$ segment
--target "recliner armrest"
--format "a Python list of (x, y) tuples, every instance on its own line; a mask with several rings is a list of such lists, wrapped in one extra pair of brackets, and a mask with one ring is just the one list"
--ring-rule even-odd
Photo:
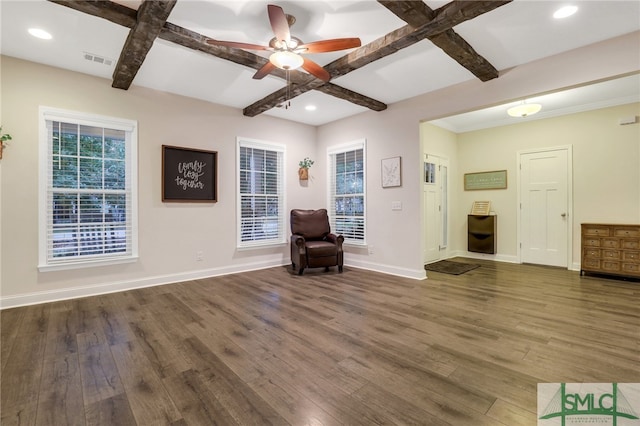
[(291, 235), (290, 239), (291, 243), (295, 245), (299, 248), (304, 250), (305, 246), (305, 238), (300, 235), (293, 234), (295, 235)]
[(339, 247), (341, 247), (344, 241), (344, 239), (343, 235), (336, 235), (332, 233), (330, 233), (325, 237), (327, 241), (331, 242)]

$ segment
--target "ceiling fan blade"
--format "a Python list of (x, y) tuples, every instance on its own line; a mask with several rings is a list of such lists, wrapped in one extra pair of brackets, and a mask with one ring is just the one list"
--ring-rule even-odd
[(273, 50), (271, 47), (267, 46), (258, 45), (249, 43), (238, 42), (228, 41), (224, 41), (211, 39), (207, 39), (207, 43), (212, 45), (228, 47), (243, 49), (252, 50)]
[(322, 67), (318, 64), (308, 59), (303, 57), (304, 62), (303, 63), (302, 68), (311, 74), (320, 79), (326, 82), (328, 82), (331, 78), (330, 74)]
[(270, 73), (275, 69), (275, 65), (274, 65), (270, 62), (268, 62), (262, 67), (254, 74), (253, 79), (261, 79), (263, 78)]
[(268, 14), (272, 29), (278, 41), (284, 40), (287, 44), (290, 42), (290, 31), (288, 22), (285, 14), (282, 8), (276, 5), (268, 5)]
[(300, 45), (295, 50), (304, 49), (303, 53), (319, 53), (335, 51), (353, 48), (361, 46), (361, 40), (358, 38), (340, 38), (338, 39), (330, 39), (318, 41)]

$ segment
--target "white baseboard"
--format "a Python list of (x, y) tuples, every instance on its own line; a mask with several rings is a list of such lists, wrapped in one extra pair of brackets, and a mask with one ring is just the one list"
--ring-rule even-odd
[(161, 285), (225, 275), (285, 265), (290, 262), (282, 263), (282, 259), (269, 261), (241, 264), (218, 268), (207, 269), (175, 274), (148, 277), (139, 279), (87, 286), (83, 286), (2, 297), (0, 297), (0, 310), (9, 308), (92, 296)]
[(476, 259), (482, 259), (502, 262), (511, 263), (519, 263), (517, 256), (508, 255), (500, 254), (485, 254), (465, 251), (461, 251), (456, 255), (463, 257), (471, 258)]
[(408, 278), (420, 280), (426, 279), (426, 270), (423, 268), (419, 270), (403, 268), (399, 268), (394, 266), (380, 264), (360, 261), (350, 261), (349, 263), (345, 263), (345, 266), (368, 270)]

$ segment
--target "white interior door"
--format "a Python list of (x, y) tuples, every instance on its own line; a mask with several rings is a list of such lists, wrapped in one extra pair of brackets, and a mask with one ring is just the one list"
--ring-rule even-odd
[(521, 261), (527, 263), (568, 267), (568, 253), (570, 230), (570, 222), (569, 218), (570, 208), (569, 198), (570, 176), (570, 157), (569, 147), (536, 152), (520, 153), (520, 194), (521, 198), (520, 211)]
[(423, 200), (424, 222), (424, 263), (430, 263), (439, 260), (446, 254), (448, 236), (448, 160), (432, 155), (425, 155), (423, 179)]

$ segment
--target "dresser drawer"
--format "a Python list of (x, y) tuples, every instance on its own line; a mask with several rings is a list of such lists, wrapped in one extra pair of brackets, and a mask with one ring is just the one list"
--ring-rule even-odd
[(585, 237), (587, 238), (583, 238), (583, 246), (592, 247), (599, 247), (600, 245), (600, 238), (599, 238)]
[(617, 250), (603, 250), (602, 249), (601, 254), (602, 259), (614, 259), (618, 260), (621, 259), (621, 251)]
[(619, 248), (620, 240), (619, 238), (603, 238), (601, 241), (601, 246), (605, 248)]
[(638, 227), (615, 227), (614, 230), (613, 235), (619, 237), (640, 237), (640, 228)]
[(640, 240), (636, 239), (623, 239), (621, 243), (623, 249), (640, 249)]
[(610, 229), (609, 227), (594, 225), (583, 225), (582, 232), (583, 230), (583, 235), (588, 236), (609, 236), (610, 234)]
[(638, 263), (622, 263), (622, 271), (627, 273), (640, 274), (640, 264)]
[(602, 271), (613, 272), (617, 272), (621, 270), (621, 266), (620, 268), (621, 263), (618, 261), (603, 260), (601, 263), (602, 267)]
[(596, 258), (584, 258), (582, 262), (581, 269), (586, 270), (596, 270), (596, 271), (601, 269), (600, 260)]
[(587, 258), (592, 258), (597, 259), (601, 258), (600, 249), (598, 249), (586, 247), (585, 249), (584, 247), (584, 257)]
[(624, 251), (623, 253), (622, 260), (626, 261), (639, 262), (640, 262), (640, 251)]

